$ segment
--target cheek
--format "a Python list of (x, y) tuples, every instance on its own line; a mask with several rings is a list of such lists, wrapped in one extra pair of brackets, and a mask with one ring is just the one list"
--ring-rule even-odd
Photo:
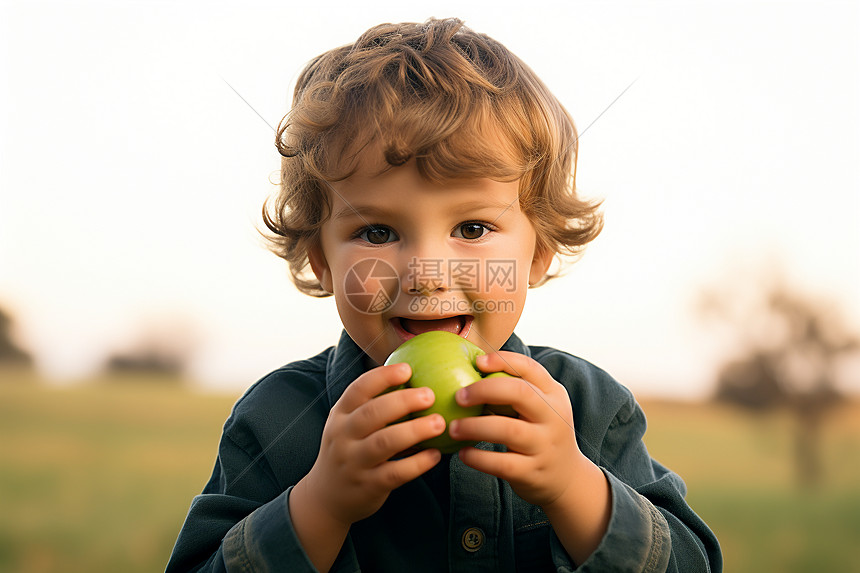
[(487, 266), (486, 283), (479, 292), (474, 292), (472, 298), (475, 314), (481, 316), (484, 321), (489, 321), (497, 328), (512, 330), (521, 315), (525, 302), (528, 283), (528, 274), (527, 269), (523, 272), (521, 261), (512, 259), (505, 261), (498, 261), (495, 269), (492, 264)]
[(494, 287), (493, 294), (507, 298), (516, 298), (517, 293), (525, 293), (529, 286), (529, 278), (534, 251), (534, 237), (526, 237), (519, 241), (513, 242), (505, 252), (508, 258), (500, 261), (494, 268), (489, 268), (490, 276), (489, 286)]
[(458, 290), (465, 291), (471, 298), (485, 300), (508, 300), (517, 301), (521, 304), (529, 285), (529, 279), (533, 249), (525, 242), (511, 240), (495, 245), (491, 252), (484, 252), (479, 258), (469, 262), (470, 266), (462, 265), (458, 272), (452, 272), (451, 277)]
[(520, 240), (510, 242), (500, 254), (506, 255), (486, 264), (485, 283), (481, 293), (476, 293), (477, 298), (482, 298), (484, 319), (491, 321), (494, 329), (505, 339), (498, 341), (500, 346), (507, 338), (508, 331), (512, 332), (520, 318), (525, 304), (532, 259), (534, 238), (527, 235)]
[(355, 274), (356, 269), (362, 269), (361, 261), (368, 257), (363, 257), (356, 253), (351, 249), (340, 246), (341, 248), (329, 249), (328, 254), (328, 263), (330, 271), (334, 284), (335, 293), (344, 290), (346, 281), (350, 276)]

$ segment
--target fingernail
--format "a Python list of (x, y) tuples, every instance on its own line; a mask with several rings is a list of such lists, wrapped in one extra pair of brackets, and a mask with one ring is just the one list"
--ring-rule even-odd
[(432, 450), (431, 449), (432, 456), (432, 460), (434, 460), (434, 465), (436, 465), (440, 460), (441, 462), (442, 455), (440, 450), (436, 449)]
[(467, 400), (468, 396), (468, 391), (466, 388), (462, 388), (455, 393), (455, 400), (462, 405)]
[(459, 420), (452, 420), (449, 426), (449, 434), (453, 435), (454, 434), (458, 431), (460, 425)]
[(435, 429), (440, 430), (444, 429), (445, 425), (445, 420), (443, 416), (437, 414), (436, 416), (435, 414), (433, 421), (433, 425)]

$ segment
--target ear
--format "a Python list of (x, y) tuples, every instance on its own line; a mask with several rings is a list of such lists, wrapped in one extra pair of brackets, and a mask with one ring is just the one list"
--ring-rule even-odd
[(528, 285), (531, 286), (538, 284), (544, 279), (555, 255), (555, 252), (537, 240), (532, 262), (530, 268)]
[(318, 243), (308, 250), (308, 259), (313, 272), (323, 289), (328, 293), (333, 294), (333, 286), (331, 272), (321, 245)]

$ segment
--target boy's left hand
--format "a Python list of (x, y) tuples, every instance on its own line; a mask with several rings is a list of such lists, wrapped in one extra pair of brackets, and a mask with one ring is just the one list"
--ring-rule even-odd
[(519, 414), (518, 418), (503, 416), (481, 416), (456, 420), (450, 423), (449, 432), (452, 438), (459, 440), (486, 441), (506, 445), (508, 452), (492, 452), (469, 447), (460, 451), (460, 459), (468, 466), (506, 480), (517, 495), (531, 504), (543, 506), (551, 505), (563, 497), (567, 488), (577, 482), (576, 476), (590, 463), (580, 451), (576, 441), (571, 403), (567, 392), (537, 361), (521, 354), (501, 351), (496, 353), (478, 357), (477, 366), (484, 372), (506, 371), (515, 378), (499, 377), (480, 380), (458, 391), (456, 397), (458, 403), (463, 406), (482, 404), (511, 405)]

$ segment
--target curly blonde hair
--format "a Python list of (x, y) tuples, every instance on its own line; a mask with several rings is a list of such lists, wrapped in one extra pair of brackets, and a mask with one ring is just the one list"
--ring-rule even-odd
[[(435, 182), (467, 177), (485, 177), (500, 180), (519, 180), (519, 205), (535, 226), (539, 248), (561, 255), (577, 255), (602, 229), (603, 222), (598, 203), (583, 200), (576, 193), (577, 132), (569, 114), (531, 69), (495, 39), (468, 29), (459, 19), (431, 19), (422, 23), (384, 24), (371, 28), (352, 44), (331, 50), (310, 61), (298, 78), (291, 109), (278, 126), (276, 144), (282, 157), (280, 190), (263, 205), (263, 221), (271, 233), (266, 235), (271, 251), (287, 261), (296, 288), (315, 297), (329, 295), (308, 270), (308, 250), (318, 243), (320, 228), (330, 215), (328, 182), (344, 180), (357, 170), (360, 152), (371, 145), (381, 148), (385, 162), (393, 168), (414, 159), (421, 175)], [(547, 274), (539, 285), (559, 274)]]

